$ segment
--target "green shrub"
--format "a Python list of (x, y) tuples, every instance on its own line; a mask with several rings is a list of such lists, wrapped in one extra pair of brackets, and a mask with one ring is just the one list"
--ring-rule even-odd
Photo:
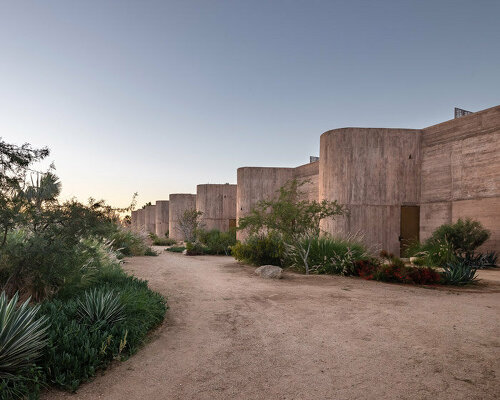
[(230, 255), (231, 253), (231, 246), (234, 246), (236, 243), (236, 233), (235, 229), (231, 229), (230, 231), (226, 232), (222, 232), (216, 229), (207, 231), (203, 230), (198, 230), (196, 234), (197, 239), (200, 243), (206, 247), (205, 254), (213, 254), (217, 255), (221, 254)]
[[(358, 260), (366, 258), (366, 250), (363, 244), (354, 238), (336, 238), (328, 236), (322, 236), (310, 239), (310, 247), (308, 257), (308, 263), (310, 267), (310, 272), (320, 274), (330, 274), (353, 275), (355, 262)], [(287, 247), (285, 264), (292, 266), (303, 272), (304, 272), (303, 262), (295, 248)]]
[(174, 246), (167, 248), (166, 251), (171, 252), (178, 253), (182, 253), (185, 249), (186, 251), (186, 247), (182, 246)]
[(127, 357), (135, 352), (145, 340), (148, 331), (160, 324), (164, 317), (166, 309), (165, 300), (158, 294), (151, 291), (147, 286), (147, 282), (127, 275), (122, 272), (113, 271), (100, 276), (98, 290), (105, 292), (113, 291), (119, 295), (120, 302), (123, 306), (123, 318), (111, 325), (98, 320), (93, 324), (80, 318), (80, 305), (82, 298), (75, 298), (64, 301), (56, 299), (43, 303), (40, 313), (48, 317), (51, 325), (48, 331), (49, 339), (49, 345), (40, 363), (49, 383), (74, 392), (80, 384), (95, 375), (96, 371), (104, 367), (112, 360)]
[(169, 246), (173, 245), (177, 243), (177, 241), (173, 239), (165, 237), (166, 238), (161, 238), (156, 236), (153, 240), (153, 245), (160, 246)]
[(186, 245), (186, 255), (192, 256), (210, 254), (210, 249), (206, 246), (202, 244), (199, 242), (187, 242)]
[(457, 223), (442, 225), (434, 231), (430, 238), (425, 242), (430, 245), (437, 243), (449, 242), (456, 254), (472, 253), (490, 237), (490, 232), (482, 226), (480, 222), (469, 219), (464, 220), (458, 219)]
[(277, 234), (261, 234), (259, 235), (252, 235), (248, 237), (244, 243), (239, 242), (235, 245), (231, 247), (232, 254), (236, 260), (258, 266), (265, 265), (273, 265), (282, 266), (284, 257), (284, 245), (279, 235)]
[(117, 226), (116, 230), (111, 233), (108, 237), (112, 242), (114, 249), (119, 251), (125, 256), (140, 256), (145, 255), (151, 249), (147, 243), (147, 236), (143, 233), (138, 232), (123, 228)]

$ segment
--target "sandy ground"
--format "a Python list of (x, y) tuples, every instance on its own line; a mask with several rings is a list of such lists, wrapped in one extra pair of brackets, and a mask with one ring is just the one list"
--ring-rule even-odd
[(53, 391), (45, 394), (46, 399), (293, 399), (499, 399), (500, 388), (500, 270), (488, 272), (490, 281), (464, 290), (434, 289), (381, 283), (351, 278), (288, 274), (280, 281), (265, 280), (253, 275), (254, 268), (240, 266), (228, 257), (188, 257), (177, 254), (164, 253), (158, 257), (139, 257), (130, 260), (124, 268), (140, 277), (148, 279), (152, 288), (167, 296), (170, 308), (164, 323), (152, 336), (150, 342), (129, 360), (116, 364), (94, 380), (84, 385), (74, 395)]

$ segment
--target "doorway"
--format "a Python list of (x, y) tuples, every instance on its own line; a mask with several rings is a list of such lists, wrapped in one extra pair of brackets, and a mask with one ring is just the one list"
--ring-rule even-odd
[(420, 208), (419, 206), (401, 206), (400, 231), (399, 242), (400, 240), (400, 255), (403, 256), (405, 250), (412, 241), (419, 240), (419, 232), (420, 228), (419, 224)]

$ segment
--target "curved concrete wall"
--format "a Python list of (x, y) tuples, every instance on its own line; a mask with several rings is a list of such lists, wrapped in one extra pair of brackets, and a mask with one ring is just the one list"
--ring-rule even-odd
[(418, 205), (420, 198), (420, 165), (421, 161), (420, 150), (421, 130), (373, 128), (344, 128), (325, 132), (320, 140), (319, 183), (319, 200), (336, 200), (348, 207), (350, 215), (346, 217), (340, 217), (335, 220), (328, 219), (321, 222), (322, 231), (342, 235), (358, 233), (364, 234), (366, 243), (399, 255), (399, 242), (401, 205)]
[(155, 230), (156, 216), (156, 206), (154, 205), (149, 205), (145, 207), (145, 229), (147, 233), (155, 233), (156, 229)]
[(138, 210), (137, 211), (137, 230), (140, 231), (144, 231), (145, 229), (145, 209), (140, 209)]
[(156, 200), (155, 217), (155, 228), (156, 232), (155, 232), (158, 237), (165, 237), (165, 235), (169, 230), (169, 200)]
[(185, 211), (191, 209), (196, 209), (196, 194), (170, 194), (169, 199), (169, 236), (174, 239), (179, 240), (185, 240), (184, 236), (179, 227), (178, 221), (182, 216)]
[[(237, 169), (237, 187), (236, 214), (237, 220), (249, 214), (251, 210), (259, 201), (272, 198), (276, 196), (278, 191), (285, 183), (294, 178), (294, 168), (253, 167), (243, 167)], [(247, 235), (242, 231), (237, 231), (237, 240), (244, 240)]]
[(236, 218), (236, 207), (237, 185), (223, 184), (202, 184), (197, 186), (196, 205), (196, 209), (203, 213), (201, 217), (205, 229), (209, 230), (213, 229), (217, 229), (221, 231), (228, 231), (231, 226), (235, 226)]

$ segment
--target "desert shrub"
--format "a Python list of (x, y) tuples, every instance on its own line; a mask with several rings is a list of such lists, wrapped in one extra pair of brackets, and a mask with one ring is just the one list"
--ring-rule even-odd
[(117, 226), (115, 230), (111, 232), (107, 238), (111, 241), (113, 248), (118, 251), (125, 256), (141, 256), (146, 254), (150, 248), (147, 242), (147, 235), (143, 233), (120, 227)]
[(443, 267), (442, 277), (443, 283), (451, 285), (462, 285), (470, 283), (477, 279), (476, 275), (477, 269), (463, 261), (455, 261), (450, 263)]
[(469, 219), (459, 219), (455, 224), (446, 224), (442, 225), (436, 229), (426, 243), (430, 244), (434, 243), (447, 241), (452, 247), (456, 254), (472, 253), (490, 237), (490, 232), (482, 226), (480, 222)]
[(169, 246), (173, 245), (177, 243), (177, 241), (171, 238), (165, 237), (159, 237), (155, 235), (152, 238), (153, 241), (153, 245), (160, 246)]
[(231, 253), (231, 246), (234, 246), (236, 243), (236, 233), (235, 229), (231, 229), (230, 231), (226, 232), (222, 232), (216, 229), (207, 231), (205, 230), (198, 230), (196, 234), (197, 240), (202, 244), (207, 247), (208, 251), (205, 253), (209, 254), (213, 254), (217, 255), (221, 254), (230, 255)]
[(382, 264), (376, 260), (372, 259), (366, 259), (355, 262), (355, 275), (357, 275), (364, 279), (371, 280), (375, 280), (387, 282), (414, 284), (436, 284), (441, 282), (441, 276), (436, 270), (430, 267), (410, 267), (398, 264)]
[(174, 246), (167, 248), (166, 251), (171, 252), (178, 253), (182, 253), (185, 249), (186, 251), (186, 247), (182, 246)]
[[(366, 250), (363, 244), (355, 238), (338, 238), (327, 236), (313, 238), (310, 243), (310, 249), (308, 255), (308, 263), (310, 266), (310, 272), (320, 274), (330, 274), (353, 275), (355, 262), (366, 257)], [(294, 267), (303, 272), (304, 268), (302, 257), (296, 251), (297, 247), (293, 246), (286, 246), (286, 250), (285, 255), (286, 259), (285, 264)]]
[(258, 266), (265, 265), (270, 265), (283, 266), (284, 250), (284, 245), (279, 235), (271, 233), (266, 235), (267, 234), (252, 235), (247, 238), (244, 243), (239, 242), (235, 245), (231, 247), (232, 253), (236, 260)]
[(210, 249), (206, 246), (202, 244), (199, 242), (187, 242), (186, 245), (186, 255), (192, 256), (210, 254)]
[(45, 353), (39, 364), (42, 368), (50, 384), (73, 391), (83, 382), (95, 375), (96, 371), (104, 367), (114, 359), (120, 359), (134, 353), (143, 342), (148, 331), (160, 324), (164, 317), (166, 309), (165, 300), (158, 294), (151, 291), (147, 286), (147, 282), (128, 276), (122, 272), (113, 271), (100, 277), (97, 291), (103, 293), (115, 291), (123, 308), (123, 319), (105, 322), (99, 319), (92, 323), (87, 319), (81, 319), (81, 303), (85, 301), (83, 297), (66, 300), (61, 300), (57, 298), (42, 304), (40, 314), (47, 316), (51, 326), (48, 331), (49, 342)]

